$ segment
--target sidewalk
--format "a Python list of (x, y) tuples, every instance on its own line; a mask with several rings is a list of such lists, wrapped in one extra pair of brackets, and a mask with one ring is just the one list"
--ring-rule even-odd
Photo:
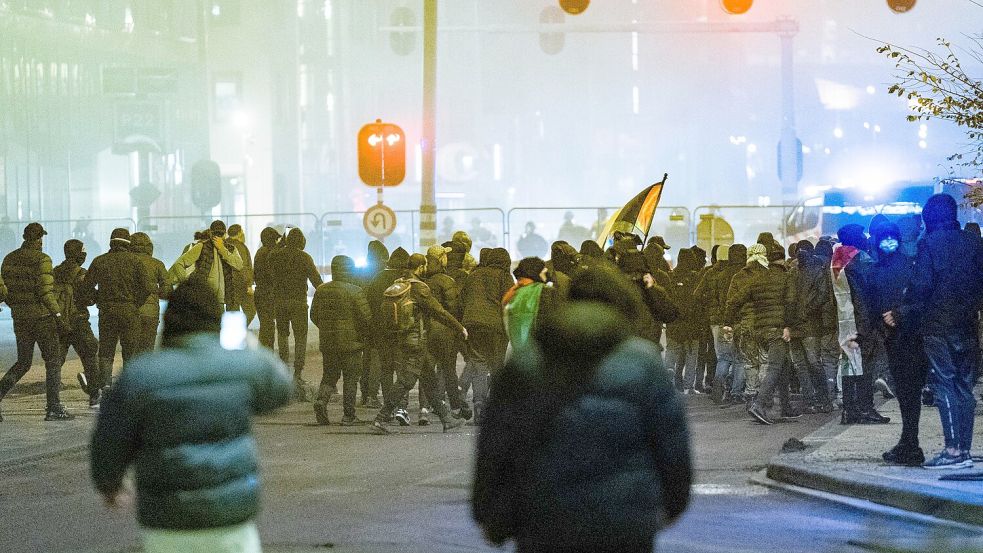
[[(983, 481), (940, 481), (939, 477), (947, 474), (983, 473), (983, 463), (977, 462), (975, 468), (956, 471), (931, 471), (920, 468), (889, 466), (882, 461), (881, 454), (895, 445), (900, 434), (900, 414), (896, 399), (884, 403), (878, 411), (892, 419), (888, 425), (839, 425), (839, 417), (803, 440), (809, 449), (799, 452), (782, 454), (773, 459), (767, 469), (767, 478), (784, 483), (864, 500), (917, 513), (968, 524), (983, 526)], [(920, 443), (928, 458), (942, 449), (943, 440), (938, 412), (934, 407), (922, 407), (920, 427)], [(974, 430), (974, 453), (978, 455), (983, 444), (983, 422), (978, 420)], [(983, 409), (983, 401), (977, 409), (978, 419)], [(975, 395), (979, 397), (980, 387)]]

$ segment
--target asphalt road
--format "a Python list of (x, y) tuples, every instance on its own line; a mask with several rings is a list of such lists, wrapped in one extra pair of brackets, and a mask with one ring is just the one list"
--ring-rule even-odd
[[(475, 428), (442, 435), (438, 426), (412, 427), (397, 436), (373, 436), (367, 427), (314, 427), (310, 404), (294, 404), (283, 412), (257, 420), (256, 430), (263, 454), (264, 506), (259, 522), (266, 551), (413, 552), (459, 552), (492, 551), (470, 519), (468, 501)], [(656, 550), (678, 552), (788, 552), (861, 551), (849, 543), (884, 535), (896, 539), (918, 539), (935, 534), (938, 528), (747, 484), (750, 476), (762, 468), (790, 436), (803, 437), (825, 422), (819, 415), (769, 427), (758, 426), (736, 410), (717, 410), (703, 397), (688, 397), (698, 476), (692, 505), (680, 522), (660, 535)], [(11, 553), (43, 551), (139, 551), (139, 531), (131, 513), (106, 510), (89, 484), (86, 452), (77, 450), (0, 468), (0, 551)], [(58, 438), (64, 445), (83, 444), (92, 416), (78, 419)], [(8, 420), (21, 425), (41, 425), (36, 414), (16, 411), (5, 411)], [(335, 420), (340, 420), (340, 405), (331, 405)], [(359, 416), (368, 420), (374, 413), (360, 409)], [(16, 427), (2, 422), (0, 432)]]

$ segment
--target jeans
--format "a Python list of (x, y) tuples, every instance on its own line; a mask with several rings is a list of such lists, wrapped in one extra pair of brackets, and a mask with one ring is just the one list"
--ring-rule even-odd
[(18, 381), (28, 372), (33, 362), (35, 343), (39, 347), (45, 366), (47, 408), (51, 409), (60, 403), (61, 371), (61, 363), (62, 359), (59, 338), (58, 326), (53, 315), (40, 318), (14, 318), (13, 322), (17, 351), (17, 361), (0, 381), (0, 400), (2, 400)]
[(472, 325), (468, 330), (467, 345), (468, 349), (467, 364), (460, 380), (460, 389), (465, 396), (468, 388), (473, 385), (474, 389), (473, 400), (476, 412), (480, 412), (488, 396), (490, 375), (497, 372), (503, 366), (507, 345), (507, 338), (502, 329), (481, 325)]
[(727, 374), (732, 371), (731, 396), (739, 396), (743, 394), (745, 385), (745, 371), (744, 366), (736, 351), (734, 340), (724, 341), (722, 325), (713, 325), (711, 329), (714, 339), (717, 362), (715, 371), (714, 390), (724, 390)]
[(327, 404), (333, 392), (339, 379), (343, 379), (343, 409), (344, 417), (354, 419), (357, 387), (362, 366), (362, 351), (338, 352), (322, 347), (323, 369), (323, 374), (319, 388), (317, 402)]
[(814, 403), (826, 403), (830, 402), (827, 386), (827, 379), (825, 371), (818, 361), (820, 357), (815, 351), (811, 352), (808, 350), (817, 348), (818, 342), (817, 338), (808, 337), (804, 338), (793, 338), (789, 343), (789, 352), (794, 369), (799, 381), (801, 393), (805, 398)]
[(773, 397), (776, 391), (782, 397), (782, 405), (788, 404), (788, 388), (787, 383), (783, 377), (783, 368), (785, 357), (787, 353), (787, 345), (782, 338), (782, 331), (776, 328), (760, 330), (756, 335), (758, 345), (762, 360), (761, 370), (764, 373), (756, 402), (761, 407), (768, 408), (772, 406)]
[(836, 333), (831, 333), (817, 337), (803, 337), (803, 344), (807, 360), (816, 371), (816, 377), (822, 376), (825, 383), (825, 399), (831, 402), (835, 397), (836, 383), (839, 370), (839, 363), (841, 352)]
[(698, 339), (679, 341), (670, 338), (666, 361), (666, 369), (672, 373), (677, 390), (681, 391), (694, 389), (698, 371), (699, 343)]
[(276, 304), (276, 326), (278, 334), (279, 358), (288, 365), (290, 357), (289, 337), (292, 328), (294, 335), (295, 350), (294, 355), (294, 378), (300, 378), (305, 365), (305, 361), (307, 346), (308, 322), (308, 306), (306, 301), (287, 301)]
[(978, 355), (978, 343), (975, 336), (969, 335), (963, 336), (954, 335), (945, 337), (924, 336), (924, 347), (926, 355), (933, 370), (933, 380), (935, 387), (935, 399), (940, 415), (946, 448), (967, 452), (971, 450), (976, 401), (973, 395), (973, 387)]
[(464, 398), (460, 389), (457, 372), (457, 363), (459, 346), (457, 334), (445, 328), (439, 328), (435, 325), (428, 341), (431, 357), (436, 366), (438, 378), (438, 390), (447, 396), (452, 409), (459, 409), (465, 405)]

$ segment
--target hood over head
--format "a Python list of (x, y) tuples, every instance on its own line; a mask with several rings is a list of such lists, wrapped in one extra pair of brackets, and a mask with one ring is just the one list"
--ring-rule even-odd
[(221, 321), (224, 309), (219, 302), (215, 293), (204, 280), (192, 279), (176, 288), (169, 296), (168, 304), (163, 316), (162, 344), (166, 347), (177, 345), (177, 340), (185, 336), (197, 333), (219, 333), (221, 326)]
[(268, 247), (274, 247), (281, 237), (279, 232), (275, 228), (271, 227), (266, 227), (261, 231), (260, 236), (260, 240), (262, 245)]
[(295, 227), (290, 230), (286, 238), (286, 245), (289, 247), (301, 250), (305, 249), (306, 245), (306, 237), (301, 229)]
[(526, 278), (537, 282), (541, 281), (540, 275), (546, 267), (545, 262), (541, 259), (537, 257), (529, 257), (520, 260), (516, 268), (513, 272), (513, 276), (517, 279)]
[(865, 235), (863, 227), (857, 224), (846, 224), (837, 231), (837, 237), (841, 244), (863, 250), (867, 248), (867, 238)]
[(397, 247), (392, 253), (387, 264), (387, 269), (402, 271), (406, 269), (407, 263), (409, 258), (409, 254), (403, 247)]
[(551, 258), (554, 270), (569, 274), (577, 266), (579, 253), (568, 243), (564, 241), (557, 241), (552, 244), (551, 249)]
[(937, 229), (957, 223), (958, 209), (957, 203), (953, 197), (947, 194), (935, 194), (928, 199), (925, 204), (922, 213), (922, 219), (924, 220), (927, 232), (932, 232)]
[(452, 241), (458, 242), (463, 245), (465, 249), (465, 253), (467, 253), (471, 250), (473, 243), (470, 237), (466, 231), (460, 230), (455, 232), (452, 236)]
[(331, 276), (333, 281), (346, 282), (352, 282), (354, 277), (355, 269), (355, 264), (353, 259), (344, 255), (336, 255), (331, 262)]
[(138, 232), (131, 235), (130, 240), (130, 249), (134, 252), (153, 256), (154, 246), (150, 236), (142, 232)]
[(597, 258), (604, 258), (604, 253), (600, 246), (593, 240), (586, 240), (581, 244), (580, 255), (584, 257)]
[(375, 270), (380, 270), (385, 267), (390, 257), (390, 253), (384, 244), (378, 240), (372, 240), (367, 247), (367, 255), (366, 259), (368, 268)]
[(650, 268), (644, 254), (638, 251), (627, 251), (619, 259), (619, 263), (621, 271), (631, 278), (637, 278), (647, 273), (652, 272)]
[(728, 251), (729, 261), (731, 263), (740, 266), (745, 266), (747, 259), (747, 247), (743, 244), (738, 243), (731, 246)]

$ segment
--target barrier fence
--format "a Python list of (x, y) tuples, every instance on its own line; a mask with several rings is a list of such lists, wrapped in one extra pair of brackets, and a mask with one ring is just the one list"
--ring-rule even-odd
[[(517, 207), (506, 211), (498, 208), (440, 209), (437, 219), (438, 242), (448, 241), (456, 230), (465, 230), (471, 236), (475, 253), (486, 247), (506, 247), (514, 260), (533, 255), (548, 258), (550, 243), (564, 239), (578, 249), (582, 241), (594, 238), (617, 207)], [(205, 229), (217, 217), (228, 225), (243, 225), (247, 244), (253, 254), (260, 245), (260, 231), (269, 225), (283, 231), (293, 227), (300, 228), (306, 235), (308, 251), (326, 274), (333, 256), (347, 255), (364, 264), (368, 243), (373, 239), (362, 229), (363, 212), (327, 212), (319, 216), (313, 213), (275, 213), (242, 215), (162, 216), (146, 218), (141, 225), (155, 243), (155, 255), (169, 266), (192, 240), (195, 231)], [(695, 244), (709, 251), (714, 244), (754, 243), (761, 232), (771, 232), (783, 245), (796, 238), (797, 227), (787, 224), (799, 206), (699, 206), (692, 211), (682, 206), (661, 206), (656, 210), (650, 236), (661, 235), (672, 247), (671, 254)], [(128, 218), (40, 220), (48, 232), (43, 248), (57, 264), (63, 257), (62, 244), (73, 237), (85, 242), (90, 259), (108, 250), (109, 235), (114, 228), (123, 227), (135, 232), (137, 222)], [(401, 247), (412, 253), (420, 251), (419, 210), (398, 210), (395, 232), (383, 241), (390, 251)], [(23, 229), (30, 221), (0, 222), (0, 257), (19, 246)]]

